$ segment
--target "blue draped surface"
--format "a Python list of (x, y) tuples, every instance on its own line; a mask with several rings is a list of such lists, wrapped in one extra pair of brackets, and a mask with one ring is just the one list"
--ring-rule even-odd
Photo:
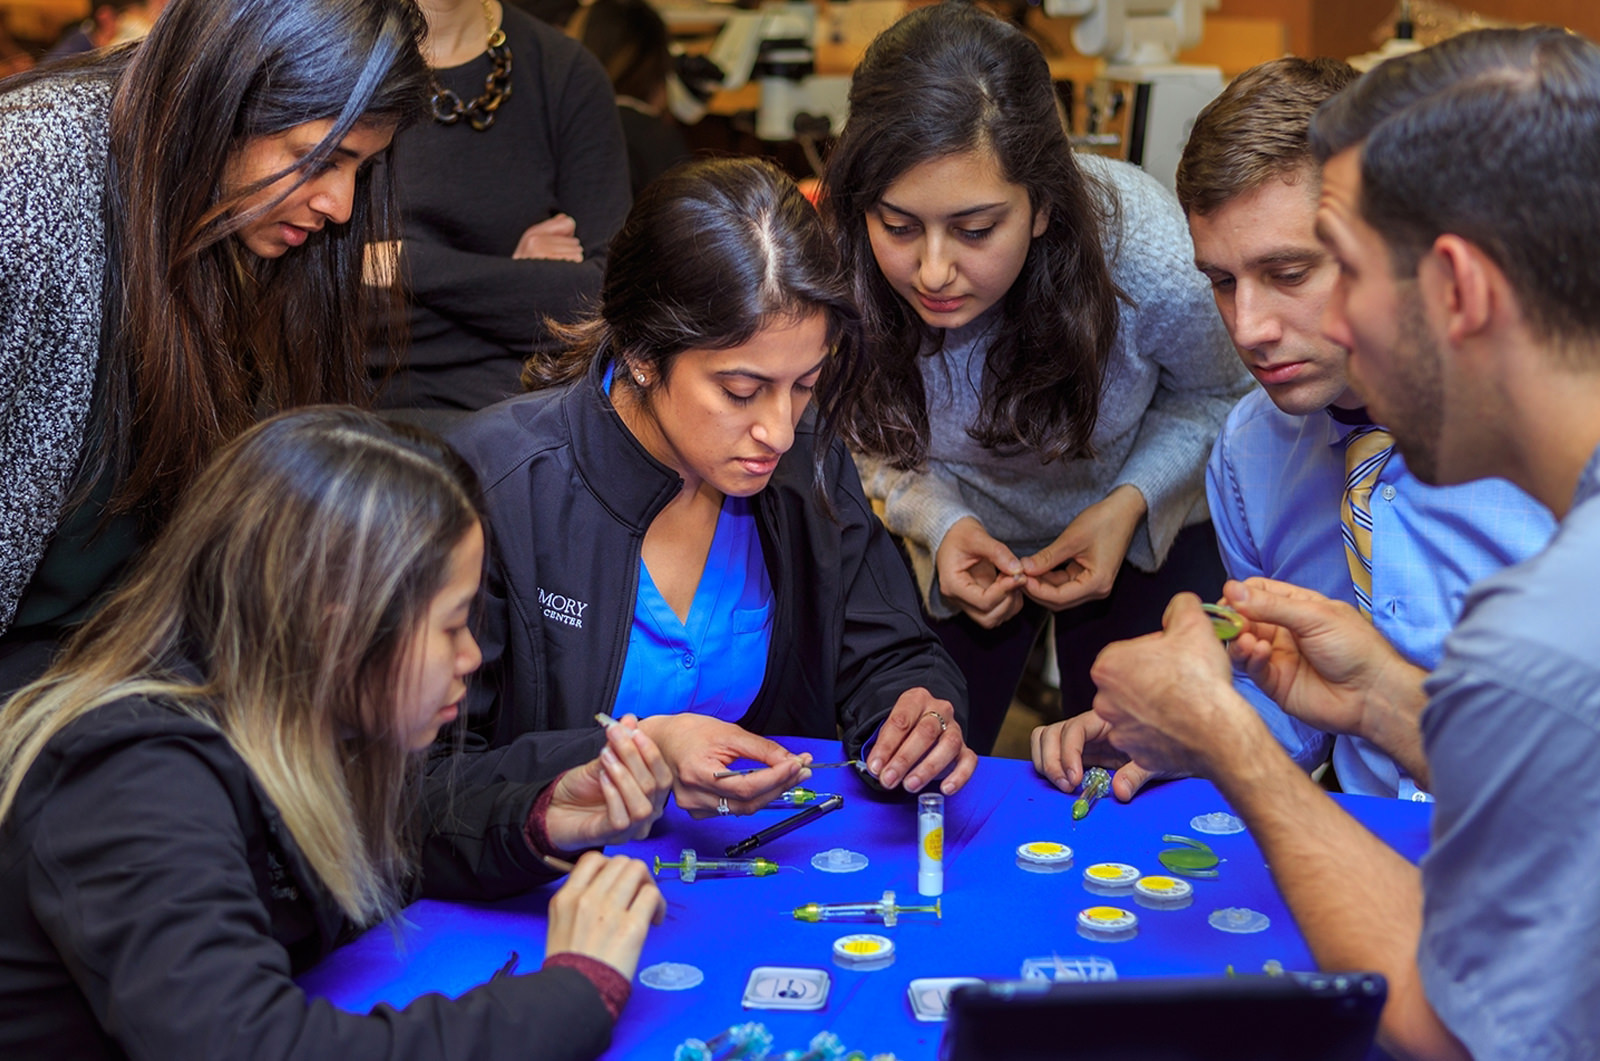
[[(1120, 978), (1222, 974), (1230, 964), (1240, 973), (1258, 973), (1269, 959), (1291, 970), (1312, 968), (1311, 958), (1249, 833), (1210, 838), (1189, 828), (1194, 815), (1228, 808), (1212, 784), (1192, 779), (1154, 786), (1125, 806), (1107, 796), (1084, 821), (1071, 821), (1071, 798), (1049, 787), (1026, 762), (984, 758), (969, 786), (946, 801), (944, 918), (910, 914), (893, 930), (872, 922), (795, 922), (789, 912), (801, 903), (875, 901), (889, 888), (905, 903), (928, 903), (916, 893), (916, 816), (914, 799), (873, 794), (849, 769), (818, 771), (809, 787), (845, 795), (845, 807), (755, 851), (784, 867), (775, 877), (680, 881), (670, 869), (659, 878), (670, 912), (646, 943), (639, 968), (666, 961), (693, 964), (706, 974), (703, 984), (683, 992), (662, 992), (638, 984), (617, 1028), (609, 1058), (671, 1058), (673, 1046), (689, 1037), (707, 1038), (731, 1024), (759, 1019), (775, 1034), (777, 1049), (803, 1046), (819, 1030), (833, 1030), (851, 1049), (894, 1053), (903, 1061), (934, 1058), (943, 1025), (913, 1020), (906, 989), (913, 978), (943, 976), (1015, 979), (1025, 958), (1099, 956), (1114, 962)], [(402, 1007), (427, 991), (456, 996), (493, 976), (516, 955), (518, 970), (533, 971), (543, 962), (546, 904), (553, 887), (493, 904), (421, 901), (406, 909), (401, 927), (379, 926), (334, 954), (299, 980), (307, 992), (359, 1013), (383, 1002)], [(1218, 879), (1194, 880), (1195, 902), (1183, 910), (1159, 911), (1087, 892), (1082, 869), (1104, 860), (1131, 863), (1147, 874), (1165, 873), (1157, 859), (1166, 832), (1204, 839), (1223, 858)], [(702, 858), (722, 857), (722, 848), (784, 818), (788, 810), (695, 821), (671, 805), (648, 839), (613, 849), (645, 859), (677, 859), (680, 849), (693, 847)], [(822, 968), (833, 977), (826, 1008), (811, 1012), (743, 1010), (741, 1000), (751, 969), (764, 965)], [(1413, 861), (1426, 849), (1431, 805), (1371, 797), (1335, 796), (1341, 806)], [(839, 967), (832, 960), (832, 944), (840, 935), (866, 931), (890, 935), (896, 946), (893, 965), (865, 972)], [(1139, 915), (1138, 937), (1124, 942), (1093, 942), (1076, 934), (1076, 914), (1092, 905), (1118, 905)], [(1075, 850), (1072, 870), (1056, 874), (1029, 873), (1016, 865), (1015, 848), (1034, 839), (1062, 842)], [(1209, 927), (1211, 911), (1236, 905), (1261, 911), (1273, 922), (1262, 934), (1234, 935)], [(868, 855), (871, 864), (861, 872), (833, 875), (811, 867), (812, 854), (844, 846)], [(843, 758), (836, 742), (783, 738), (783, 744), (827, 762)]]

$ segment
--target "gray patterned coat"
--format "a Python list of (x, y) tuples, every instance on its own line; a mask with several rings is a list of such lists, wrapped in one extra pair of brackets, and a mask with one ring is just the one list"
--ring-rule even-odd
[(56, 528), (85, 444), (102, 326), (102, 286), (107, 254), (103, 211), (112, 84), (102, 78), (47, 79), (0, 95), (0, 634), (6, 630)]

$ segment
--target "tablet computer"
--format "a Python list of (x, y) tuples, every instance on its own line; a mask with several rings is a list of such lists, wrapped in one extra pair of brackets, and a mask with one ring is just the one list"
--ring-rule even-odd
[(1277, 1061), (1358, 1061), (1384, 1055), (1373, 1051), (1373, 1038), (1388, 986), (1380, 974), (1356, 972), (1222, 978), (1164, 978), (1069, 984), (1035, 980), (995, 982), (960, 987), (951, 995), (949, 1021), (939, 1055), (945, 1061), (1039, 1061), (1061, 1059), (1080, 1061)]

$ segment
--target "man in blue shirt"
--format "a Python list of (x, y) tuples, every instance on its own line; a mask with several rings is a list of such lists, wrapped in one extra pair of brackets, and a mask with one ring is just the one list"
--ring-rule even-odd
[[(1315, 590), (1332, 599), (1357, 604), (1339, 515), (1346, 484), (1346, 443), (1370, 419), (1345, 377), (1346, 350), (1320, 334), (1320, 321), (1339, 269), (1314, 234), (1319, 171), (1304, 137), (1317, 106), (1355, 79), (1355, 70), (1337, 60), (1282, 59), (1248, 70), (1199, 116), (1178, 170), (1177, 190), (1195, 243), (1197, 266), (1211, 281), (1219, 309), (1244, 362), (1263, 387), (1236, 405), (1218, 439), (1207, 469), (1207, 494), (1226, 568), (1233, 579), (1265, 576)], [(1550, 513), (1510, 483), (1496, 479), (1438, 488), (1417, 481), (1400, 453), (1390, 453), (1372, 486), (1370, 615), (1374, 625), (1401, 654), (1426, 670), (1435, 667), (1471, 583), (1537, 553), (1555, 530)], [(1345, 792), (1426, 799), (1427, 795), (1395, 761), (1362, 738), (1342, 734), (1333, 745), (1332, 766)], [(1331, 736), (1288, 717), (1241, 672), (1235, 680), (1297, 762), (1309, 770), (1326, 758)]]
[(1354, 607), (1267, 578), (1228, 583), (1224, 595), (1245, 619), (1230, 655), (1289, 713), (1324, 730), (1361, 735), (1389, 753), (1436, 795), (1429, 850), (1417, 868), (1351, 819), (1292, 762), (1233, 683), (1228, 658), (1195, 596), (1174, 597), (1160, 633), (1107, 647), (1094, 666), (1096, 714), (1110, 726), (1109, 741), (1147, 767), (1209, 776), (1251, 829), (1315, 958), (1324, 969), (1375, 969), (1389, 980), (1380, 1044), (1399, 1058), (1592, 1058), (1600, 1055), (1600, 889), (1600, 672), (1594, 597), (1600, 585), (1600, 255), (1600, 47), (1576, 35), (1546, 28), (1473, 32), (1385, 63), (1317, 111), (1310, 137), (1323, 172), (1315, 231), (1340, 268), (1323, 320), (1323, 333), (1349, 350), (1349, 381), (1376, 419), (1388, 425), (1418, 480), (1446, 484), (1499, 475), (1525, 489), (1561, 521), (1543, 552), (1476, 584), (1431, 676), (1396, 653)]
[[(1357, 600), (1342, 532), (1347, 440), (1371, 422), (1347, 382), (1345, 349), (1322, 335), (1319, 324), (1339, 271), (1314, 231), (1320, 176), (1306, 137), (1316, 107), (1355, 80), (1357, 71), (1339, 60), (1285, 58), (1264, 63), (1240, 75), (1197, 118), (1177, 172), (1177, 193), (1189, 221), (1198, 269), (1210, 280), (1217, 305), (1242, 360), (1261, 385), (1236, 405), (1217, 439), (1207, 470), (1207, 501), (1230, 578), (1271, 577), (1356, 606)], [(1370, 617), (1377, 630), (1413, 664), (1433, 669), (1471, 583), (1537, 553), (1555, 529), (1548, 511), (1502, 479), (1437, 488), (1417, 481), (1400, 453), (1388, 453), (1371, 486)], [(1298, 764), (1309, 772), (1329, 757), (1343, 792), (1425, 800), (1430, 797), (1392, 757), (1357, 735), (1334, 736), (1284, 714), (1241, 670), (1235, 682)], [(1104, 725), (1091, 713), (1045, 728), (1035, 739), (1035, 763), (1048, 778), (1075, 781), (1084, 761), (1115, 767), (1126, 758), (1104, 744)], [(1127, 799), (1149, 778), (1138, 764), (1124, 764), (1113, 783), (1119, 797)]]

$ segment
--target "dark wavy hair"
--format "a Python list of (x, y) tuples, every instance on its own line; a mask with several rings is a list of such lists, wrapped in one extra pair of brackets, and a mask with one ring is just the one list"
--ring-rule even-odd
[(1562, 29), (1478, 30), (1379, 65), (1316, 113), (1310, 139), (1320, 162), (1359, 144), (1361, 148), (1361, 214), (1385, 238), (1395, 275), (1408, 276), (1441, 233), (1457, 234), (1481, 248), (1505, 274), (1536, 332), (1546, 339), (1591, 341), (1600, 334), (1600, 263), (1595, 253), (1600, 237), (1600, 46)]
[(309, 179), (359, 121), (404, 126), (423, 113), (430, 74), (418, 48), (426, 25), (413, 0), (171, 0), (143, 43), (47, 71), (42, 76), (104, 77), (114, 81), (110, 126), (110, 177), (107, 200), (109, 263), (102, 323), (103, 382), (96, 399), (103, 433), (79, 480), (90, 483), (109, 470), (118, 478), (109, 510), (159, 522), (217, 449), (266, 412), (316, 402), (366, 402), (367, 322), (399, 319), (399, 290), (362, 284), (364, 245), (397, 236), (397, 213), (389, 181), (365, 166), (358, 177), (350, 222), (326, 227), (280, 260), (258, 260), (233, 236), (277, 202), (242, 212), (241, 204), (280, 174), (224, 195), (225, 168), (248, 141), (312, 121), (332, 120), (329, 134), (289, 172), (298, 174), (284, 196)]
[(771, 324), (824, 313), (830, 354), (814, 392), (817, 423), (813, 475), (819, 498), (826, 500), (823, 468), (840, 420), (846, 419), (860, 364), (859, 318), (820, 217), (789, 176), (768, 162), (749, 158), (709, 158), (674, 167), (646, 188), (611, 245), (597, 313), (577, 324), (548, 323), (568, 347), (561, 356), (536, 355), (525, 364), (522, 383), (531, 391), (583, 378), (593, 363), (620, 365), (614, 385), (633, 388), (646, 406), (651, 393), (634, 382), (632, 368), (649, 367), (653, 379), (665, 379), (676, 356), (689, 349), (725, 349), (740, 345)]
[(1025, 188), (1033, 211), (1049, 210), (1048, 227), (1030, 245), (1022, 271), (1004, 298), (1001, 318), (985, 360), (983, 407), (969, 434), (984, 447), (1037, 452), (1044, 461), (1090, 456), (1104, 368), (1119, 328), (1121, 293), (1106, 262), (1106, 234), (1118, 213), (1114, 192), (1083, 172), (1073, 158), (1044, 55), (1020, 30), (965, 3), (947, 3), (914, 11), (883, 32), (869, 47), (851, 82), (847, 125), (827, 164), (822, 201), (861, 312), (868, 357), (858, 397), (841, 429), (850, 444), (905, 468), (919, 466), (928, 455), (929, 427), (919, 353), (943, 341), (892, 288), (879, 270), (870, 245), (866, 218), (893, 182), (920, 163), (974, 151), (992, 151), (1007, 181)]

